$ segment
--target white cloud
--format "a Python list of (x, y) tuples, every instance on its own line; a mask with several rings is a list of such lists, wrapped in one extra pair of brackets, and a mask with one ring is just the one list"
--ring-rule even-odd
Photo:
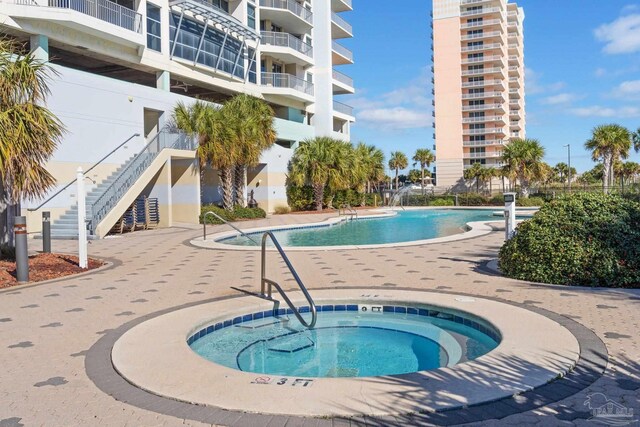
[(551, 105), (555, 105), (568, 104), (579, 98), (576, 94), (565, 93), (561, 93), (556, 95), (555, 95), (544, 98), (541, 102), (542, 104)]
[(395, 107), (391, 108), (378, 108), (363, 110), (357, 115), (358, 122), (365, 123), (382, 129), (391, 130), (413, 129), (430, 127), (433, 123), (431, 114), (425, 110), (415, 109), (410, 109), (403, 107)]
[(571, 109), (570, 112), (575, 115), (581, 117), (590, 117), (613, 118), (635, 118), (640, 117), (640, 107), (620, 107), (616, 108), (597, 106), (593, 106), (583, 107)]
[(626, 99), (640, 99), (640, 80), (634, 80), (630, 81), (626, 81), (622, 83), (616, 88), (614, 89), (613, 93), (615, 97)]
[(543, 94), (547, 94), (552, 92), (556, 92), (562, 90), (566, 85), (564, 82), (560, 81), (552, 83), (546, 84), (541, 81), (542, 76), (543, 75), (528, 67), (525, 70), (525, 79), (526, 91), (528, 95)]
[(358, 123), (384, 130), (404, 130), (430, 127), (434, 121), (431, 114), (433, 110), (431, 92), (431, 71), (425, 66), (416, 78), (397, 88), (377, 96), (360, 96), (349, 101), (356, 109), (356, 118)]
[(636, 4), (631, 4), (624, 6), (621, 12), (622, 12), (622, 14), (632, 13), (638, 11), (640, 11), (640, 5)]
[(610, 23), (602, 25), (595, 30), (595, 35), (598, 40), (605, 43), (603, 51), (608, 54), (624, 54), (640, 52), (640, 14), (636, 13), (622, 16)]
[(603, 77), (607, 75), (607, 70), (603, 68), (597, 68), (594, 73), (596, 77)]

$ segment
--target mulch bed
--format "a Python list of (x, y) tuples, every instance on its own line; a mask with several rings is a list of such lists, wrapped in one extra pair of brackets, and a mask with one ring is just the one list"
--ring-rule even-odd
[[(88, 269), (81, 269), (78, 265), (78, 256), (43, 253), (29, 257), (29, 283), (37, 282), (59, 278), (85, 272), (102, 266), (104, 262), (89, 258), (88, 262), (89, 266)], [(0, 260), (0, 288), (6, 288), (20, 284), (16, 281), (16, 269), (14, 261), (4, 260)]]

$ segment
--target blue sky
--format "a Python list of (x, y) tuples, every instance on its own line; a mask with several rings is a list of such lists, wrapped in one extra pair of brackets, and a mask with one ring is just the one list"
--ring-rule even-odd
[[(594, 166), (589, 154), (582, 148), (594, 126), (614, 122), (637, 130), (640, 126), (640, 2), (619, 0), (519, 0), (518, 4), (525, 9), (525, 46), (527, 121), (527, 137), (539, 139), (546, 150), (546, 161), (553, 165), (567, 159), (565, 144), (571, 144), (573, 165), (581, 172)], [(432, 148), (434, 143), (432, 133), (430, 22), (431, 0), (398, 0), (403, 7), (389, 7), (389, 0), (354, 0), (354, 10), (344, 16), (354, 25), (354, 39), (339, 41), (354, 51), (356, 64), (339, 68), (355, 79), (357, 94), (341, 99), (356, 108), (357, 123), (352, 127), (352, 140), (376, 145), (387, 153), (399, 149), (411, 157), (417, 148)], [(640, 163), (640, 154), (632, 153), (631, 159)]]

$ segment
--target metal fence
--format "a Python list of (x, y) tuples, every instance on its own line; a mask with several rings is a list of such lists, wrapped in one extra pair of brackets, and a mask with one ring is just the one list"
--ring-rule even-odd
[[(56, 8), (60, 8), (74, 10), (128, 30), (138, 33), (142, 33), (142, 15), (133, 10), (108, 0), (47, 0), (44, 2), (37, 2), (38, 5)], [(37, 4), (33, 2), (22, 0), (17, 0), (24, 4)]]

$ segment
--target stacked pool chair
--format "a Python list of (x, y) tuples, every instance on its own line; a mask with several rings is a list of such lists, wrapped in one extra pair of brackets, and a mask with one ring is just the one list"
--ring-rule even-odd
[(112, 228), (109, 234), (119, 234), (141, 230), (156, 228), (160, 222), (158, 202), (158, 198), (149, 198), (145, 196), (139, 196), (134, 202), (125, 212)]

